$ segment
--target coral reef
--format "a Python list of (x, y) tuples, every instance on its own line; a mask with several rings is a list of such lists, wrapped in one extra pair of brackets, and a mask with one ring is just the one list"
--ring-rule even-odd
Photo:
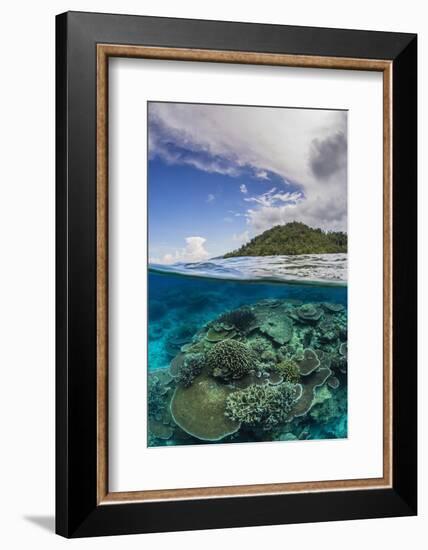
[(300, 440), (307, 440), (311, 438), (311, 434), (309, 426), (305, 426), (301, 431), (298, 436), (297, 439)]
[(269, 430), (286, 420), (287, 416), (298, 396), (297, 386), (289, 383), (284, 383), (277, 386), (263, 385), (265, 386), (251, 386), (244, 390), (233, 393), (227, 398), (225, 416), (234, 421), (240, 422), (247, 426), (256, 427), (260, 427), (265, 430)]
[(323, 403), (328, 400), (331, 399), (332, 395), (331, 390), (328, 386), (328, 384), (323, 384), (323, 385), (315, 388), (314, 393), (314, 398), (312, 404), (312, 408), (318, 405)]
[(336, 322), (335, 322), (331, 316), (325, 316), (321, 321), (319, 325), (319, 333), (320, 331), (319, 338), (320, 342), (324, 342), (327, 343), (336, 341), (339, 337), (339, 332), (340, 328)]
[[(279, 372), (278, 371), (274, 371), (269, 373), (268, 382), (273, 385), (277, 385), (282, 383), (285, 379), (283, 375)], [(287, 381), (292, 383), (296, 383), (295, 382), (289, 379), (285, 381)]]
[(210, 327), (205, 337), (208, 342), (212, 343), (216, 343), (228, 338), (233, 338), (236, 334), (236, 332), (232, 330), (228, 330), (218, 325), (213, 326), (215, 327)]
[(258, 373), (259, 375), (256, 374), (254, 370), (247, 375), (239, 379), (235, 380), (231, 383), (233, 388), (238, 389), (245, 389), (252, 385), (263, 385), (267, 384), (270, 380), (267, 375), (262, 375), (262, 373)]
[(334, 376), (330, 376), (327, 382), (328, 386), (333, 389), (337, 389), (339, 387), (340, 383), (339, 379), (338, 378)]
[(156, 438), (163, 440), (167, 440), (171, 438), (174, 432), (172, 427), (162, 422), (155, 419), (149, 419), (149, 429), (152, 435)]
[(294, 441), (298, 439), (296, 435), (295, 435), (291, 432), (287, 432), (280, 435), (279, 438), (280, 441)]
[(336, 394), (336, 399), (326, 399), (321, 403), (313, 407), (309, 414), (312, 419), (320, 425), (324, 425), (335, 419), (342, 417), (346, 417), (347, 405), (346, 394), (342, 392)]
[(300, 381), (300, 374), (299, 367), (294, 359), (285, 359), (278, 363), (275, 368), (277, 372), (282, 376), (285, 381), (295, 384)]
[(157, 363), (162, 366), (169, 364), (169, 368), (162, 368), (151, 372), (148, 379), (149, 445), (175, 445), (222, 441), (228, 442), (277, 440), (282, 441), (312, 438), (347, 437), (347, 311), (342, 304), (324, 301), (306, 303), (288, 297), (284, 299), (265, 299), (223, 313), (217, 308), (217, 317), (201, 315), (199, 325), (189, 323), (180, 328), (180, 320), (169, 319), (166, 314), (150, 338), (156, 339)]
[(275, 351), (272, 349), (267, 349), (269, 350), (265, 350), (260, 356), (260, 359), (262, 363), (267, 364), (275, 364), (276, 362), (277, 357)]
[(162, 382), (161, 377), (155, 374), (151, 374), (148, 379), (148, 407), (149, 415), (153, 418), (159, 418), (162, 414), (165, 407), (165, 397), (168, 392), (168, 387)]
[(299, 371), (302, 376), (306, 376), (310, 374), (314, 371), (320, 366), (320, 362), (318, 357), (314, 350), (310, 349), (305, 349), (303, 354), (303, 358), (297, 361)]
[(269, 298), (264, 298), (266, 299), (259, 300), (257, 303), (257, 307), (261, 307), (266, 306), (271, 308), (275, 308), (281, 306), (284, 302), (281, 300)]
[(255, 368), (257, 362), (255, 354), (247, 345), (235, 340), (228, 339), (215, 344), (209, 351), (206, 356), (206, 363), (210, 373), (215, 377), (221, 378), (226, 381), (241, 378)]
[(153, 374), (158, 378), (163, 385), (167, 387), (172, 382), (173, 378), (170, 373), (168, 368), (165, 368), (161, 369), (155, 370)]
[(176, 424), (188, 434), (200, 440), (209, 441), (218, 441), (236, 432), (240, 426), (240, 421), (229, 418), (225, 415), (226, 401), (232, 390), (214, 379), (202, 373), (189, 388), (177, 387), (174, 393), (171, 403), (171, 414)]
[(339, 347), (338, 352), (335, 356), (332, 361), (332, 367), (342, 373), (347, 373), (347, 343), (341, 343)]
[(201, 372), (204, 365), (204, 355), (201, 353), (189, 353), (185, 355), (184, 361), (181, 363), (176, 379), (177, 383), (183, 387), (187, 387), (191, 385), (193, 381)]
[(341, 312), (344, 310), (344, 306), (342, 304), (338, 303), (335, 303), (325, 302), (322, 304), (324, 308), (330, 312), (337, 313)]
[(294, 346), (290, 345), (280, 346), (277, 351), (277, 357), (279, 362), (281, 362), (285, 360), (285, 359), (289, 359), (293, 358), (294, 354)]
[(261, 355), (263, 353), (267, 351), (272, 350), (272, 346), (268, 340), (267, 339), (260, 336), (256, 336), (256, 337), (249, 341), (248, 344), (254, 352)]
[(171, 376), (176, 377), (177, 377), (180, 371), (185, 359), (185, 353), (181, 352), (180, 352), (171, 360), (169, 369)]
[(296, 309), (296, 313), (299, 319), (306, 322), (310, 322), (315, 323), (319, 321), (323, 314), (322, 310), (312, 304), (304, 304)]
[(191, 343), (187, 344), (184, 346), (182, 346), (181, 351), (183, 351), (187, 353), (202, 353), (206, 350), (206, 345), (202, 337), (201, 336), (202, 340), (192, 341)]
[(169, 404), (171, 398), (173, 379), (168, 370), (169, 369), (159, 369), (149, 374), (148, 383), (148, 439), (150, 445), (157, 445), (168, 440), (173, 436), (174, 430), (174, 426), (169, 409)]
[(281, 314), (273, 315), (265, 319), (263, 323), (259, 326), (259, 330), (263, 333), (269, 336), (275, 342), (280, 345), (284, 345), (285, 343), (289, 342), (292, 337), (293, 333), (293, 322), (283, 313), (279, 313)]
[(315, 389), (323, 385), (331, 374), (331, 370), (328, 368), (321, 368), (306, 377), (304, 381), (301, 385), (302, 391), (300, 397), (290, 411), (288, 418), (290, 421), (295, 417), (304, 416), (310, 411), (313, 405), (315, 394)]
[(242, 308), (222, 314), (219, 318), (218, 322), (233, 326), (240, 332), (244, 332), (249, 329), (251, 325), (255, 322), (256, 318), (253, 312), (248, 308)]

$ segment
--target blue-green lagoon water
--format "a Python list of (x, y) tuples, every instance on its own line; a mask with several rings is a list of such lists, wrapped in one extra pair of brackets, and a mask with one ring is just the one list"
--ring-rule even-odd
[(220, 259), (169, 266), (151, 265), (149, 271), (149, 325), (148, 344), (149, 386), (148, 412), (149, 416), (149, 446), (343, 438), (347, 436), (347, 317), (346, 254), (286, 256)]

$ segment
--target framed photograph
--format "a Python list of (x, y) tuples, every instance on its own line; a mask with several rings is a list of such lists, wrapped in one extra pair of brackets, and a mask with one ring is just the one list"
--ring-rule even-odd
[(416, 35), (408, 34), (69, 12), (57, 16), (57, 496), (57, 533), (65, 537), (75, 537), (414, 515), (417, 509), (416, 394)]

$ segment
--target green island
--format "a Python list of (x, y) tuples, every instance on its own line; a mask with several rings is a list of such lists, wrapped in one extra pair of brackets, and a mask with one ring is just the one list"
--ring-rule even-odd
[(243, 256), (264, 256), (285, 255), (347, 253), (347, 234), (342, 232), (327, 232), (317, 228), (312, 228), (300, 222), (291, 222), (284, 225), (277, 225), (257, 236), (236, 250), (225, 254), (223, 258)]

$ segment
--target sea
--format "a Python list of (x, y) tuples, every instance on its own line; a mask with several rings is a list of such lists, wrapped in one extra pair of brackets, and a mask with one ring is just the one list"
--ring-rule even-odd
[[(222, 313), (265, 300), (294, 300), (304, 304), (309, 303), (313, 304), (330, 303), (343, 305), (347, 312), (347, 254), (310, 254), (295, 256), (279, 256), (216, 258), (200, 262), (183, 262), (170, 265), (150, 264), (148, 275), (148, 309), (149, 317), (148, 340), (148, 372), (168, 368), (172, 358), (168, 343), (177, 331), (192, 334), (219, 317)], [(323, 426), (313, 428), (312, 439), (346, 436), (347, 416), (346, 410), (341, 418), (335, 418), (325, 431)]]

